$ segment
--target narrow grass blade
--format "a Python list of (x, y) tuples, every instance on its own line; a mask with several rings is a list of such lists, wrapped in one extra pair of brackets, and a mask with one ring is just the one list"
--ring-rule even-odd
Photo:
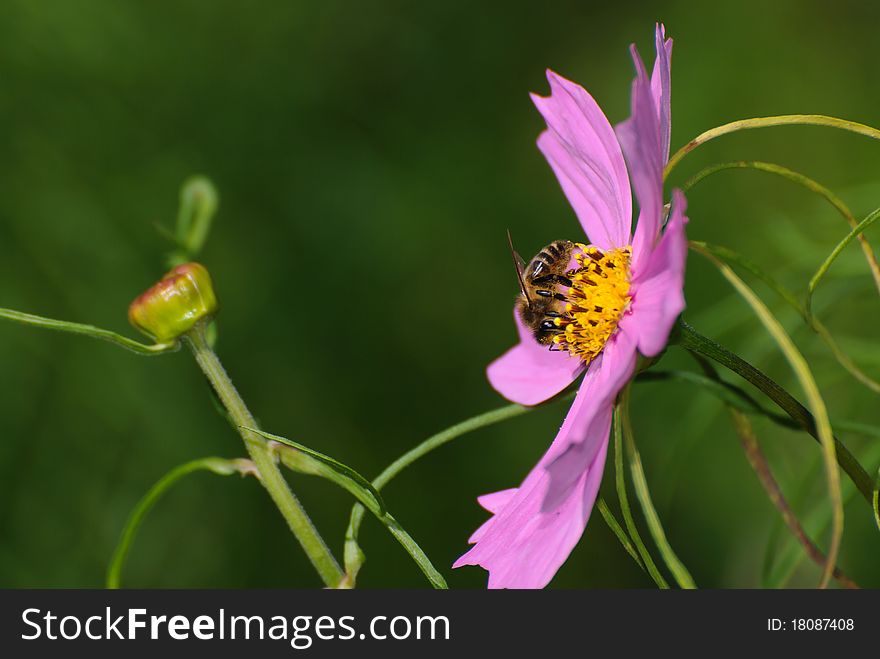
[(751, 289), (730, 268), (707, 251), (697, 249), (712, 262), (743, 298), (751, 308), (785, 355), (807, 397), (810, 409), (815, 419), (825, 461), (826, 478), (833, 515), (832, 535), (820, 587), (827, 586), (838, 558), (844, 523), (844, 517), (839, 472), (838, 474), (834, 439), (825, 405), (808, 364), (775, 317)]
[[(843, 218), (853, 229), (857, 229), (857, 221), (848, 206), (839, 197), (826, 187), (812, 179), (800, 173), (776, 164), (758, 161), (733, 161), (710, 166), (700, 171), (685, 182), (681, 187), (685, 193), (696, 184), (712, 174), (725, 170), (738, 169), (747, 169), (765, 172), (777, 175), (799, 185), (823, 198), (840, 213)], [(880, 268), (870, 244), (864, 234), (857, 235), (862, 250), (877, 287), (880, 292)], [(809, 309), (809, 298), (806, 307)]]
[[(349, 492), (368, 510), (379, 520), (407, 552), (422, 571), (432, 586), (438, 589), (446, 589), (447, 585), (445, 579), (434, 566), (423, 550), (388, 511), (382, 498), (377, 489), (356, 471), (336, 460), (287, 438), (251, 428), (246, 428), (267, 439), (276, 442), (279, 447), (278, 454), (283, 464), (289, 468), (302, 473), (319, 476), (330, 480)], [(346, 571), (345, 586), (353, 587), (353, 576)], [(346, 556), (353, 550), (346, 545)]]
[(86, 336), (108, 342), (138, 354), (149, 356), (172, 352), (179, 349), (179, 343), (144, 344), (108, 330), (103, 329), (90, 325), (52, 319), (8, 309), (0, 308), (0, 317), (15, 322), (34, 327)]
[(182, 478), (197, 471), (209, 471), (218, 475), (247, 474), (256, 474), (253, 463), (245, 459), (225, 459), (210, 457), (188, 462), (173, 469), (160, 479), (143, 497), (130, 514), (111, 559), (106, 576), (106, 587), (111, 590), (120, 588), (122, 571), (139, 528), (145, 517), (165, 492)]
[(615, 460), (614, 464), (615, 470), (615, 482), (621, 510), (627, 530), (635, 545), (647, 571), (658, 587), (662, 589), (668, 589), (669, 585), (658, 569), (640, 535), (631, 511), (629, 504), (624, 474), (623, 455), (623, 436), (621, 407), (619, 403), (614, 407), (612, 430)]
[(693, 589), (697, 587), (690, 573), (678, 557), (670, 545), (652, 501), (640, 455), (635, 443), (629, 415), (629, 386), (620, 395), (619, 413), (622, 418), (622, 426), (623, 436), (629, 457), (630, 469), (636, 494), (641, 506), (650, 531), (661, 555), (680, 588), (687, 589)]
[(673, 154), (664, 170), (664, 181), (685, 155), (686, 155), (701, 145), (718, 137), (742, 130), (788, 125), (805, 125), (829, 127), (857, 133), (875, 139), (880, 139), (880, 130), (866, 125), (834, 117), (819, 115), (781, 115), (777, 116), (753, 118), (731, 122), (708, 130), (693, 139)]

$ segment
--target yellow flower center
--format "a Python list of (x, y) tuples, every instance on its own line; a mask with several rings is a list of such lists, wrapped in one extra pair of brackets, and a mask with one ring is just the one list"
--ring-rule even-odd
[(572, 284), (565, 293), (565, 287), (560, 287), (566, 299), (564, 306), (565, 313), (554, 319), (554, 324), (563, 331), (553, 337), (553, 341), (556, 346), (589, 363), (599, 354), (615, 331), (621, 318), (628, 307), (630, 299), (629, 269), (631, 254), (631, 247), (618, 248), (603, 252), (596, 247), (577, 244), (573, 256), (578, 266), (566, 273)]

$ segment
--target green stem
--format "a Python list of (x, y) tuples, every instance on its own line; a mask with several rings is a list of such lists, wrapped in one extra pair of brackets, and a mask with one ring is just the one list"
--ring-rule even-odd
[[(682, 320), (679, 326), (679, 343), (683, 348), (709, 358), (740, 376), (757, 388), (789, 415), (796, 423), (816, 440), (820, 441), (814, 417), (805, 407), (783, 388), (761, 371), (734, 353), (711, 339), (702, 335)], [(843, 443), (834, 437), (834, 443), (837, 462), (853, 482), (866, 500), (871, 503), (872, 479)]]
[[(736, 433), (739, 439), (747, 460), (752, 468), (769, 499), (779, 512), (782, 519), (794, 538), (800, 543), (808, 557), (821, 567), (825, 566), (827, 558), (811, 539), (786, 499), (778, 482), (773, 474), (769, 464), (761, 448), (751, 423), (745, 413), (729, 403), (725, 403)], [(716, 382), (721, 382), (716, 369), (705, 357), (691, 353), (708, 378)], [(839, 568), (835, 567), (833, 571), (834, 578), (847, 588), (859, 588), (856, 584), (843, 573)]]
[(681, 589), (696, 589), (697, 587), (690, 573), (671, 547), (652, 501), (640, 455), (635, 443), (629, 415), (629, 401), (630, 389), (628, 385), (620, 394), (618, 406), (622, 422), (623, 437), (625, 441), (630, 460), (630, 468), (635, 491), (640, 503), (651, 534), (667, 566)]
[(255, 432), (247, 429), (259, 427), (206, 339), (204, 325), (200, 323), (184, 337), (191, 348), (197, 362), (215, 390), (236, 426), (260, 475), (260, 479), (323, 581), (329, 587), (336, 587), (342, 581), (343, 573), (327, 546), (298, 500), (290, 490), (278, 467), (272, 452), (263, 438)]
[(141, 355), (151, 356), (175, 351), (180, 348), (177, 342), (148, 345), (141, 343), (114, 332), (90, 325), (47, 318), (0, 307), (0, 317), (29, 326), (87, 336), (111, 343)]
[(229, 460), (215, 457), (209, 457), (188, 462), (173, 469), (156, 482), (137, 504), (127, 521), (109, 565), (106, 580), (106, 588), (111, 589), (119, 589), (121, 584), (121, 574), (137, 532), (144, 518), (164, 493), (181, 478), (196, 471), (206, 470), (221, 475), (230, 475), (236, 473), (244, 475), (251, 472), (253, 465), (250, 461), (242, 459)]
[[(476, 430), (526, 413), (535, 408), (513, 404), (473, 417), (448, 428), (430, 437), (398, 458), (382, 471), (372, 482), (374, 489), (380, 490), (411, 464), (430, 452), (460, 436)], [(346, 571), (349, 579), (354, 579), (362, 564), (364, 559), (358, 544), (359, 531), (365, 512), (364, 505), (356, 504), (352, 509), (345, 537)]]
[(647, 571), (659, 588), (668, 589), (668, 584), (658, 569), (640, 535), (629, 504), (624, 474), (623, 455), (623, 431), (620, 404), (614, 407), (612, 433), (613, 439), (615, 478), (615, 484), (624, 521), (628, 533), (635, 545)]
[(736, 121), (713, 128), (696, 137), (676, 152), (669, 160), (664, 172), (664, 180), (684, 156), (706, 142), (721, 136), (741, 130), (787, 125), (810, 125), (836, 128), (852, 132), (876, 139), (880, 139), (880, 130), (860, 123), (822, 115), (783, 115), (779, 116), (754, 118)]
[[(754, 262), (740, 254), (725, 247), (714, 245), (699, 241), (689, 241), (690, 248), (703, 254), (707, 253), (719, 259), (729, 265), (737, 265), (751, 273), (770, 287), (802, 317), (807, 324), (822, 340), (829, 348), (839, 363), (856, 379), (876, 393), (880, 393), (880, 384), (865, 373), (839, 346), (825, 325), (816, 317), (809, 310), (793, 293), (764, 271)], [(807, 306), (811, 302), (808, 295)]]
[(644, 565), (629, 537), (615, 517), (602, 497), (598, 496), (596, 502), (596, 506), (607, 525), (617, 538), (625, 550), (639, 567), (645, 570)]
[(847, 245), (851, 242), (853, 238), (861, 236), (864, 231), (880, 217), (880, 207), (872, 212), (848, 233), (838, 244), (831, 253), (825, 260), (811, 279), (809, 283), (806, 305), (809, 313), (812, 296), (818, 284), (832, 264)]
[[(748, 169), (770, 173), (786, 179), (822, 197), (839, 212), (852, 229), (858, 229), (858, 223), (852, 212), (843, 200), (826, 187), (814, 180), (798, 172), (776, 164), (758, 161), (732, 161), (709, 166), (691, 177), (682, 185), (682, 189), (685, 193), (696, 184), (708, 176), (721, 171), (733, 169)], [(877, 261), (870, 244), (863, 233), (859, 233), (857, 237), (870, 270), (874, 279), (876, 287), (880, 290), (880, 266)], [(809, 311), (810, 299), (808, 295), (807, 302), (807, 311)]]

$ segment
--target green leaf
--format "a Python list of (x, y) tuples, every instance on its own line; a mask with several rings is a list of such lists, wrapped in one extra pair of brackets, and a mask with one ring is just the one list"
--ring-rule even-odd
[[(702, 170), (683, 183), (682, 189), (686, 192), (696, 184), (712, 174), (725, 170), (736, 169), (750, 169), (774, 174), (797, 184), (822, 197), (839, 212), (842, 217), (854, 230), (858, 228), (857, 221), (848, 206), (839, 197), (826, 187), (798, 172), (772, 163), (756, 161), (736, 161), (713, 165)], [(862, 233), (857, 236), (878, 290), (880, 290), (880, 267), (869, 243)], [(805, 308), (806, 315), (810, 316), (811, 293), (807, 297)]]
[(620, 404), (614, 407), (612, 431), (615, 461), (615, 483), (621, 510), (628, 533), (635, 544), (639, 554), (648, 573), (660, 589), (668, 589), (669, 585), (661, 574), (640, 535), (629, 505), (624, 475), (623, 456), (623, 434)]
[(621, 526), (602, 497), (598, 496), (596, 505), (604, 521), (617, 538), (625, 550), (641, 569), (645, 569), (643, 563), (625, 530)]
[(642, 508), (648, 527), (665, 563), (681, 589), (693, 589), (697, 587), (690, 573), (678, 557), (669, 543), (651, 498), (640, 456), (636, 446), (629, 416), (629, 385), (621, 393), (617, 411), (622, 420), (622, 430), (629, 457), (631, 474), (635, 491)]
[[(802, 429), (815, 439), (820, 442), (815, 419), (811, 413), (783, 388), (761, 371), (728, 349), (698, 332), (688, 324), (680, 320), (679, 335), (679, 345), (687, 350), (709, 358), (740, 376), (754, 386), (775, 403)], [(866, 501), (870, 502), (872, 483), (872, 479), (845, 445), (835, 438), (835, 451), (838, 463), (856, 486)], [(864, 424), (850, 423), (853, 431), (868, 434), (871, 427)]]
[(188, 462), (173, 469), (155, 483), (134, 508), (127, 521), (111, 559), (106, 576), (106, 588), (111, 589), (120, 589), (121, 575), (134, 540), (141, 524), (148, 513), (167, 490), (185, 476), (198, 471), (209, 471), (219, 475), (246, 474), (255, 473), (253, 463), (244, 459), (226, 459), (210, 457)]
[(287, 438), (257, 429), (241, 426), (243, 430), (251, 431), (269, 440), (291, 447), (312, 460), (298, 460), (296, 455), (288, 457), (290, 464), (286, 463), (291, 468), (302, 473), (324, 477), (333, 481), (354, 495), (359, 500), (366, 498), (370, 501), (370, 507), (380, 516), (384, 515), (387, 511), (384, 501), (376, 488), (355, 470), (329, 456)]
[[(799, 544), (788, 534), (783, 534), (785, 526), (781, 519), (777, 518), (773, 525), (765, 554), (762, 575), (762, 586), (769, 588), (784, 588), (804, 560), (805, 556)], [(831, 524), (831, 510), (826, 505), (813, 508), (801, 517), (804, 528), (814, 537), (825, 533)], [(807, 471), (801, 483), (800, 491), (792, 499), (792, 504), (800, 508), (804, 507), (805, 494), (809, 490), (816, 473), (823, 464), (820, 458), (816, 467)], [(842, 484), (843, 501), (846, 505), (856, 496), (857, 490), (851, 482), (847, 481)], [(873, 462), (880, 460), (880, 444), (867, 452), (866, 461)]]
[[(721, 379), (713, 380), (703, 375), (689, 371), (669, 370), (652, 370), (640, 373), (635, 379), (636, 383), (660, 382), (674, 380), (691, 383), (703, 389), (728, 405), (748, 414), (763, 416), (776, 424), (786, 428), (803, 430), (803, 425), (791, 417), (776, 413), (762, 405), (743, 389)], [(835, 418), (832, 422), (832, 427), (842, 431), (880, 439), (880, 427), (861, 422)]]
[(807, 324), (823, 341), (827, 345), (838, 362), (856, 379), (876, 393), (880, 393), (880, 384), (862, 371), (853, 361), (838, 345), (828, 329), (814, 316), (809, 312), (808, 308), (800, 303), (794, 294), (762, 269), (753, 261), (727, 248), (698, 241), (690, 241), (691, 248), (702, 253), (707, 253), (730, 265), (736, 265), (748, 271), (766, 284), (803, 317)]
[(116, 345), (138, 354), (150, 356), (176, 351), (180, 348), (177, 342), (162, 343), (150, 345), (135, 341), (117, 333), (90, 325), (52, 319), (7, 309), (0, 308), (0, 317), (29, 326), (85, 336), (105, 341)]
[(820, 282), (839, 255), (849, 244), (855, 237), (859, 236), (876, 221), (880, 216), (880, 208), (873, 211), (844, 237), (832, 251), (829, 256), (825, 259), (809, 282), (807, 298), (806, 299), (806, 308), (809, 313), (813, 293)]
[(840, 481), (837, 465), (835, 442), (825, 404), (808, 364), (779, 322), (757, 295), (725, 264), (707, 251), (697, 249), (713, 263), (752, 309), (765, 328), (775, 341), (789, 363), (806, 395), (816, 426), (823, 452), (828, 490), (833, 513), (832, 535), (825, 568), (820, 586), (825, 587), (829, 582), (838, 558), (844, 523), (844, 515)]
[[(387, 467), (373, 481), (373, 486), (379, 491), (405, 469), (427, 454), (453, 440), (477, 429), (507, 420), (526, 413), (536, 408), (512, 404), (473, 417), (433, 435), (405, 453)], [(365, 560), (365, 556), (358, 544), (358, 537), (365, 510), (362, 505), (356, 504), (352, 509), (349, 523), (345, 536), (346, 547), (344, 556), (346, 572), (350, 580), (354, 580)], [(574, 394), (570, 394), (563, 399), (570, 399)]]
[(863, 124), (833, 117), (821, 115), (782, 115), (778, 116), (754, 118), (736, 121), (713, 128), (699, 135), (677, 151), (670, 157), (664, 171), (664, 181), (681, 159), (686, 155), (701, 145), (718, 137), (742, 130), (788, 125), (805, 125), (829, 127), (849, 131), (875, 139), (880, 139), (880, 130)]
[(173, 267), (192, 260), (200, 253), (210, 231), (219, 203), (218, 193), (212, 182), (204, 176), (195, 176), (186, 180), (181, 188), (178, 215), (175, 232), (175, 241), (180, 248), (169, 256), (169, 265)]
[[(448, 587), (444, 578), (434, 566), (421, 548), (399, 523), (390, 515), (380, 494), (373, 485), (354, 470), (338, 461), (303, 445), (283, 437), (252, 428), (243, 428), (282, 445), (283, 450), (278, 454), (285, 466), (301, 473), (323, 477), (335, 483), (348, 491), (383, 524), (413, 559), (434, 588), (444, 589)], [(363, 556), (359, 548), (351, 547), (347, 538), (345, 551), (346, 563), (349, 559), (355, 560), (358, 552)], [(356, 573), (347, 572), (348, 585), (352, 587)]]
[(880, 529), (880, 470), (879, 468), (873, 491), (872, 502), (875, 520), (879, 531)]

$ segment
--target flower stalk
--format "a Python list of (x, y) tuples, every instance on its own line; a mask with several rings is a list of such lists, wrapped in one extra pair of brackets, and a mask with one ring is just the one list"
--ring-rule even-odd
[(275, 456), (265, 440), (254, 430), (258, 425), (225, 370), (222, 364), (206, 339), (204, 323), (199, 323), (182, 338), (191, 349), (198, 364), (216, 392), (243, 439), (247, 450), (258, 471), (260, 479), (326, 586), (336, 588), (343, 579), (343, 572), (297, 498), (290, 489), (278, 467)]
[[(819, 442), (819, 438), (814, 417), (803, 405), (777, 383), (761, 371), (731, 351), (698, 332), (682, 320), (678, 327), (677, 339), (680, 346), (691, 352), (707, 357), (735, 373), (757, 388), (784, 411), (801, 428)], [(871, 477), (844, 444), (834, 437), (835, 454), (838, 464), (850, 478), (864, 498), (870, 503), (873, 485)]]
[(880, 130), (866, 125), (830, 116), (818, 115), (799, 114), (752, 118), (731, 122), (706, 131), (690, 141), (669, 158), (663, 173), (664, 181), (683, 157), (703, 144), (718, 137), (741, 130), (788, 125), (806, 125), (830, 127), (849, 131), (875, 139), (880, 139)]

